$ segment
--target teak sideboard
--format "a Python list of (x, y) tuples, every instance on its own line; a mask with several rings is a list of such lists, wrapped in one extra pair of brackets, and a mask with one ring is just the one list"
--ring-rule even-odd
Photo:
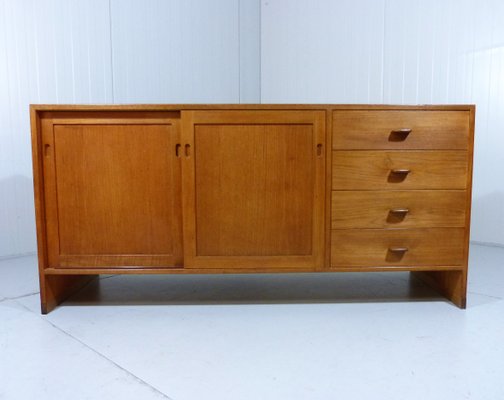
[(98, 274), (245, 273), (377, 271), (410, 271), (462, 308), (466, 306), (466, 295), (475, 107), (471, 105), (413, 106), (369, 105), (31, 105), (34, 180), (42, 313), (47, 313)]

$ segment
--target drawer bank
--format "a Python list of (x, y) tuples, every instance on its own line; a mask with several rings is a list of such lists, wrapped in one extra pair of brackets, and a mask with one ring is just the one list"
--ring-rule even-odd
[(34, 180), (42, 313), (48, 312), (98, 274), (245, 273), (410, 271), (462, 308), (466, 306), (466, 293), (475, 107), (470, 105), (414, 106), (365, 105), (31, 105)]

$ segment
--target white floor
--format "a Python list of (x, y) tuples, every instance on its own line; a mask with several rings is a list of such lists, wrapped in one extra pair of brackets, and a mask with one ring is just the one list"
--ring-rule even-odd
[(110, 276), (93, 283), (47, 316), (40, 316), (35, 256), (0, 261), (0, 399), (73, 399), (171, 399), (175, 400), (204, 399), (262, 400), (277, 399), (402, 399), (455, 399), (504, 400), (504, 248), (471, 246), (468, 310), (458, 309), (405, 273), (289, 275), (165, 276)]

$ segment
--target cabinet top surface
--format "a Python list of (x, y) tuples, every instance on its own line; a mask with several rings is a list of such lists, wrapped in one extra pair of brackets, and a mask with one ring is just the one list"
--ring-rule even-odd
[(158, 111), (181, 110), (270, 110), (274, 109), (285, 110), (295, 110), (299, 109), (316, 110), (425, 110), (451, 110), (458, 111), (463, 110), (470, 111), (475, 109), (474, 105), (461, 104), (453, 105), (440, 104), (436, 105), (401, 105), (379, 104), (31, 104), (29, 108), (33, 111), (97, 111), (112, 110), (116, 111), (125, 110), (134, 111)]

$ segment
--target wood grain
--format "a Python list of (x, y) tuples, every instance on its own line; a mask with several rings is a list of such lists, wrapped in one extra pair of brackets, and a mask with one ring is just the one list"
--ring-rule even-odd
[(41, 310), (42, 314), (46, 314), (56, 308), (56, 306), (65, 300), (73, 294), (85, 286), (91, 281), (97, 277), (97, 275), (82, 275), (78, 276), (74, 275), (69, 276), (67, 275), (51, 275), (41, 274)]
[[(357, 149), (455, 149), (465, 150), (468, 146), (469, 128), (469, 114), (464, 111), (425, 111), (421, 112), (408, 110), (396, 111), (349, 110), (349, 111), (333, 111), (333, 149), (340, 149), (344, 150)], [(404, 128), (411, 129), (410, 134), (404, 135), (392, 132)]]
[(37, 247), (38, 268), (41, 291), (44, 284), (44, 272), (48, 265), (48, 252), (46, 226), (45, 222), (46, 218), (44, 191), (43, 156), (43, 152), (41, 136), (41, 123), (40, 116), (33, 107), (30, 107), (31, 138), (32, 152), (33, 181), (34, 189), (34, 198), (36, 225)]
[(312, 156), (312, 127), (308, 125), (197, 125), (195, 129), (195, 140), (197, 252), (198, 256), (235, 256), (308, 255), (312, 254), (313, 190), (314, 160)]
[[(462, 190), (416, 190), (412, 191), (332, 191), (331, 229), (369, 228), (406, 228), (439, 227), (464, 227), (466, 222), (466, 192)], [(407, 214), (393, 213), (396, 209), (407, 209)]]
[(328, 132), (332, 132), (333, 122), (332, 113), (327, 111), (326, 116), (326, 154), (325, 179), (325, 190), (326, 190), (324, 223), (325, 227), (325, 256), (323, 266), (323, 270), (330, 267), (331, 230), (332, 187), (332, 135)]
[[(157, 275), (161, 274), (172, 275), (197, 274), (249, 274), (302, 273), (314, 273), (313, 266), (308, 264), (303, 267), (288, 264), (281, 267), (275, 264), (267, 265), (263, 265), (258, 259), (258, 263), (254, 269), (248, 268), (228, 266), (188, 268), (179, 266), (167, 268), (138, 266), (126, 268), (102, 267), (95, 267), (91, 268), (83, 267), (67, 269), (59, 268), (49, 268), (45, 270), (45, 275), (63, 275), (68, 276), (92, 274), (151, 275)], [(379, 266), (339, 267), (329, 267), (323, 271), (328, 272), (394, 272), (401, 271), (405, 272), (412, 271), (461, 271), (463, 267), (450, 265), (418, 265), (414, 266), (380, 265)]]
[(418, 111), (435, 110), (456, 111), (454, 110), (467, 111), (475, 110), (475, 105), (467, 104), (437, 105), (415, 105), (371, 104), (238, 104), (233, 104), (31, 104), (30, 108), (37, 112), (50, 111), (154, 111), (207, 110), (329, 110), (414, 110)]
[(467, 304), (467, 297), (466, 293), (467, 289), (467, 271), (466, 269), (459, 271), (413, 271), (412, 275), (426, 284), (432, 287), (460, 308), (465, 309)]
[(290, 261), (293, 266), (316, 268), (323, 265), (324, 251), (324, 197), (325, 149), (324, 113), (270, 111), (266, 112), (193, 112), (191, 125), (184, 125), (184, 139), (194, 150), (194, 157), (189, 157), (184, 164), (184, 188), (195, 190), (188, 195), (189, 202), (184, 202), (189, 216), (186, 220), (185, 265), (191, 268), (224, 266), (250, 268), (273, 265), (288, 267)]
[(51, 202), (50, 213), (52, 217), (48, 219), (49, 247), (53, 250), (50, 265), (65, 267), (71, 267), (70, 259), (77, 266), (118, 266), (135, 264), (157, 266), (181, 265), (182, 258), (180, 196), (180, 164), (175, 154), (175, 147), (179, 134), (177, 121), (143, 125), (126, 123), (122, 120), (109, 120), (107, 124), (81, 124), (76, 122), (69, 124), (57, 118), (47, 120), (44, 133), (46, 152), (46, 196)]
[[(468, 154), (464, 151), (333, 151), (332, 190), (391, 190), (414, 189), (465, 189), (467, 184), (468, 162)], [(403, 180), (397, 179), (390, 173), (394, 169), (407, 169), (411, 171)]]
[[(336, 267), (371, 266), (390, 265), (409, 266), (428, 265), (432, 266), (439, 265), (445, 265), (462, 266), (464, 261), (464, 228), (427, 228), (425, 229), (387, 229), (383, 230), (373, 229), (367, 229), (333, 230), (331, 244), (331, 266)], [(403, 247), (409, 249), (401, 256), (389, 250), (396, 247)]]

